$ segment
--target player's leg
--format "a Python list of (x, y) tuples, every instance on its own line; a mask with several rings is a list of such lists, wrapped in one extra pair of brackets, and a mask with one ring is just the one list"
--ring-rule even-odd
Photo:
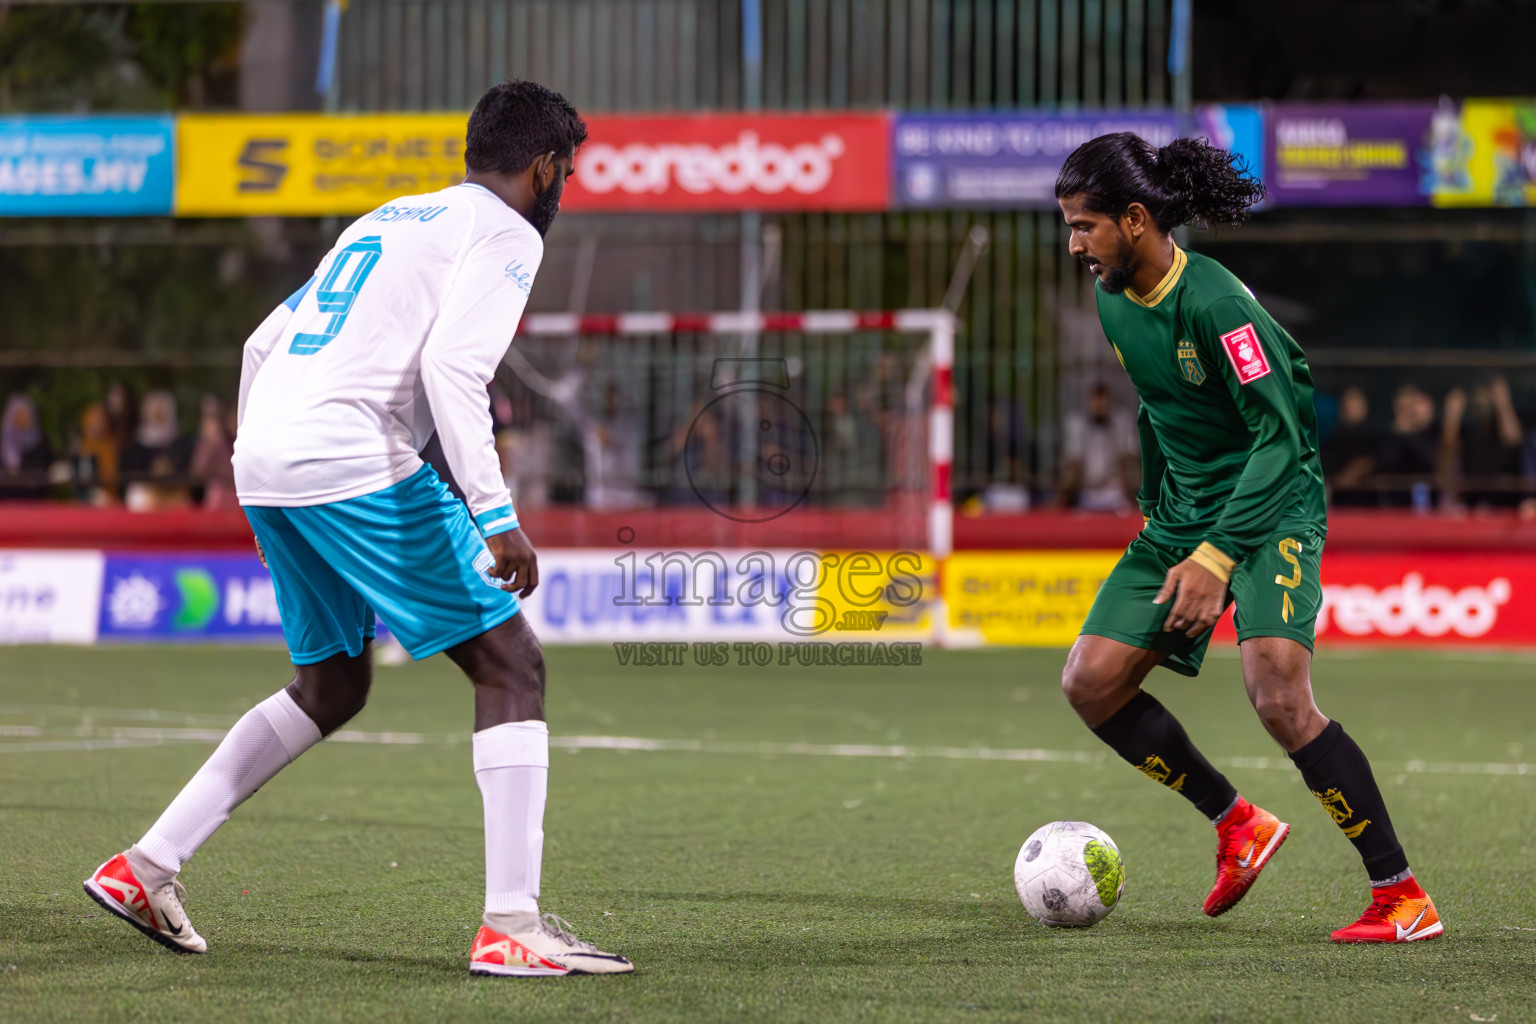
[(1209, 820), (1218, 832), (1217, 877), (1203, 909), (1213, 917), (1233, 907), (1246, 893), (1288, 834), (1288, 825), (1242, 799), (1230, 782), (1199, 752), (1175, 716), (1140, 686), (1151, 669), (1160, 664), (1189, 676), (1198, 672), (1210, 634), (1192, 640), (1179, 632), (1163, 632), (1168, 606), (1151, 604), (1169, 570), (1179, 559), (1179, 552), (1166, 551), (1143, 538), (1135, 540), (1100, 589), (1063, 673), (1063, 688), (1069, 701), (1092, 731), (1147, 777), (1183, 795)]
[(1318, 574), (1323, 541), (1314, 534), (1271, 538), (1233, 574), (1232, 587), (1238, 606), (1238, 628), (1245, 687), (1264, 726), (1295, 763), (1307, 785), (1359, 853), (1372, 886), (1373, 902), (1358, 922), (1332, 934), (1335, 942), (1410, 941), (1437, 936), (1443, 929), (1432, 901), (1414, 878), (1365, 754), (1338, 721), (1330, 721), (1315, 705), (1310, 676), (1315, 618), (1322, 599)]
[(1218, 821), (1238, 797), (1230, 782), (1200, 754), (1175, 716), (1140, 686), (1149, 672), (1166, 658), (1165, 654), (1098, 635), (1086, 634), (1080, 636), (1069, 653), (1061, 684), (1069, 703), (1094, 733), (1139, 772), (1188, 799), (1206, 818)]
[(475, 777), (482, 794), (485, 830), (486, 871), (485, 924), (503, 935), (519, 930), (537, 920), (543, 840), (542, 822), (546, 801), (548, 769), (548, 734), (543, 707), (545, 671), (542, 649), (523, 615), (518, 614), (485, 633), (446, 651), (474, 685), (475, 731), (472, 737)]
[(600, 951), (576, 938), (551, 915), (541, 918), (538, 905), (549, 750), (543, 703), (545, 674), (542, 652), (514, 597), (484, 574), (494, 562), (463, 505), (451, 495), (430, 467), (379, 493), (314, 509), (297, 510), (300, 529), (347, 581), (365, 595), (414, 659), (445, 651), (465, 672), (475, 687), (476, 730), (472, 738), (474, 768), (484, 807), (487, 893), (484, 920), (471, 954), (472, 973), (503, 975), (561, 975), (571, 973), (614, 973), (633, 970), (627, 959)]
[(177, 876), (181, 868), (242, 803), (296, 758), (355, 715), (365, 702), (371, 681), (370, 641), (372, 612), (354, 591), (328, 570), (277, 509), (249, 509), (249, 515), (265, 550), (296, 672), (288, 686), (266, 698), (239, 719), (204, 764), (136, 844), (99, 867), (83, 887), (95, 901), (165, 946), (181, 951), (203, 952), (207, 945), (191, 925), (179, 900)]

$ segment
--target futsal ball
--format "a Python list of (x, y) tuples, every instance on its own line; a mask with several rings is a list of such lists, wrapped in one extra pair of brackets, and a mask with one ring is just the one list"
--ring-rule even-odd
[(1022, 846), (1015, 864), (1015, 884), (1026, 911), (1038, 922), (1051, 927), (1089, 927), (1108, 915), (1118, 903), (1124, 884), (1124, 865), (1118, 848), (1107, 834), (1089, 823), (1077, 821), (1057, 821), (1037, 829)]

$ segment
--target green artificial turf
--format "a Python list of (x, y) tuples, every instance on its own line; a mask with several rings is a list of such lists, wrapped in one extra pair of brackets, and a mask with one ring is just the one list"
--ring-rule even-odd
[[(1347, 726), (1373, 759), (1402, 841), (1447, 924), (1444, 938), (1403, 947), (1332, 947), (1326, 934), (1363, 910), (1368, 895), (1357, 856), (1254, 720), (1230, 656), (1213, 658), (1197, 681), (1158, 672), (1153, 689), (1246, 795), (1294, 824), (1292, 836), (1243, 904), (1217, 921), (1200, 914), (1215, 847), (1212, 830), (1187, 804), (1108, 755), (1068, 710), (1057, 689), (1061, 651), (926, 652), (920, 668), (622, 668), (610, 649), (550, 649), (549, 715), (553, 735), (697, 741), (698, 751), (553, 750), (542, 901), (585, 937), (635, 960), (636, 974), (619, 978), (471, 979), (466, 964), (482, 896), (481, 808), (470, 764), (471, 694), (446, 659), (379, 671), (372, 704), (348, 728), (369, 734), (317, 747), (257, 794), (184, 870), (189, 911), (211, 952), (176, 957), (91, 904), (79, 883), (97, 864), (136, 839), (213, 748), (176, 730), (218, 730), (284, 682), (289, 668), (276, 650), (0, 649), (0, 1020), (740, 1021), (1453, 1021), (1536, 1020), (1536, 777), (1482, 767), (1536, 762), (1536, 685), (1529, 660), (1325, 653), (1313, 669), (1320, 706)], [(1093, 930), (1049, 931), (1023, 914), (1010, 874), (1019, 844), (1036, 826), (1057, 818), (1089, 819), (1117, 840), (1128, 871), (1123, 903)]]

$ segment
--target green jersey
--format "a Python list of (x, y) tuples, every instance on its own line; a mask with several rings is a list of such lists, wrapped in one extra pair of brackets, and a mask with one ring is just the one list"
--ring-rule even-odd
[(1303, 351), (1236, 277), (1212, 259), (1174, 247), (1174, 264), (1159, 285), (1144, 297), (1129, 290), (1115, 296), (1095, 287), (1102, 327), (1138, 392), (1143, 478), (1137, 501), (1150, 520), (1143, 532), (1152, 542), (1190, 550), (1208, 544), (1230, 563), (1245, 561), (1265, 539), (1286, 530), (1326, 532), (1326, 516), (1313, 401), (1313, 382)]

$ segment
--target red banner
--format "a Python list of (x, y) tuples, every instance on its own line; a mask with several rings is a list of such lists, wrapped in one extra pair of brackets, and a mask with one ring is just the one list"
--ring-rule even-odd
[(790, 114), (714, 114), (656, 117), (596, 116), (587, 118), (590, 138), (576, 158), (576, 173), (567, 183), (563, 207), (573, 211), (625, 210), (630, 211), (820, 210), (867, 211), (889, 208), (888, 123), (887, 114)]
[[(1399, 646), (1475, 645), (1517, 647), (1536, 646), (1536, 553), (1517, 551), (1500, 554), (1463, 554), (1450, 552), (1329, 554), (1325, 549), (1322, 564), (1323, 604), (1316, 624), (1319, 645), (1341, 642)], [(1217, 627), (1214, 642), (1232, 642), (1235, 638), (1230, 612)]]

